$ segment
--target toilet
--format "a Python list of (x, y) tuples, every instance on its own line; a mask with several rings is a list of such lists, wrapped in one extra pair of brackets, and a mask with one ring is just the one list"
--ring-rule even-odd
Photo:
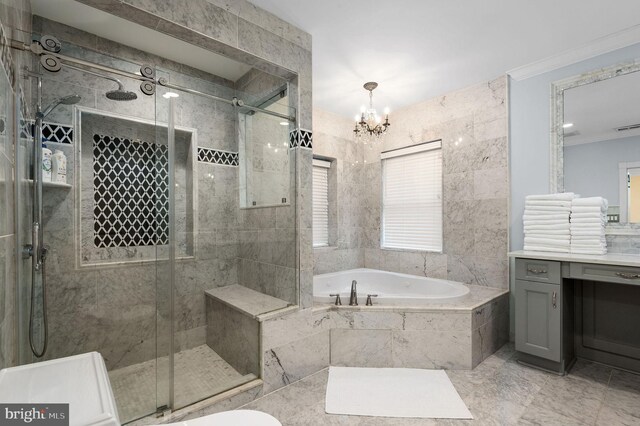
[(237, 410), (233, 411), (227, 411), (213, 414), (189, 420), (161, 425), (164, 426), (251, 426), (283, 426), (278, 420), (272, 416), (263, 412), (252, 410)]

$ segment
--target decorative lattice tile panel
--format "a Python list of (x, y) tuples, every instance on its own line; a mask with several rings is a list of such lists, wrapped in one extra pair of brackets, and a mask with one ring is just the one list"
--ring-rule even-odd
[(238, 153), (212, 149), (208, 148), (198, 147), (198, 161), (203, 162), (221, 165), (235, 166), (239, 166), (239, 160)]
[(25, 139), (29, 139), (33, 137), (33, 132), (32, 134), (34, 123), (32, 120), (26, 120), (21, 117), (19, 123), (20, 138)]
[(167, 244), (169, 239), (168, 151), (166, 146), (138, 140), (95, 134), (93, 140), (94, 206), (94, 243), (98, 248), (117, 247), (144, 246)]
[(289, 148), (294, 148), (299, 147), (312, 149), (312, 132), (308, 130), (302, 129), (297, 129), (289, 132)]
[(73, 143), (73, 127), (53, 123), (43, 122), (42, 135), (44, 139), (50, 142), (69, 144)]

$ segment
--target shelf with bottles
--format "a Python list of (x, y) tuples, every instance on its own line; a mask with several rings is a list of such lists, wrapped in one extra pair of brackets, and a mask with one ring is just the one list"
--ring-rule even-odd
[[(68, 189), (72, 188), (72, 185), (67, 183), (58, 182), (44, 181), (42, 184), (43, 188), (63, 188)], [(26, 181), (32, 184), (34, 180), (29, 179)]]

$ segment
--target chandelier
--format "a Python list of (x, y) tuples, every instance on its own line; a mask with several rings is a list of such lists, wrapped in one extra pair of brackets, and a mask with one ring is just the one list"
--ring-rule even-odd
[(356, 141), (361, 141), (379, 140), (381, 137), (387, 130), (390, 125), (389, 120), (389, 108), (385, 108), (384, 112), (385, 116), (384, 123), (373, 107), (373, 91), (379, 84), (375, 82), (368, 82), (363, 85), (365, 90), (369, 91), (369, 108), (361, 107), (361, 113), (356, 115), (354, 132)]

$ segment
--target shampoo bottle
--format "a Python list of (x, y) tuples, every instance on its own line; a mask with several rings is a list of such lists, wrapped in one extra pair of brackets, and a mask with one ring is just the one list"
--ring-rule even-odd
[(52, 178), (52, 151), (47, 148), (46, 144), (42, 143), (42, 182), (51, 182)]
[(55, 150), (55, 152), (51, 158), (51, 166), (52, 182), (61, 183), (66, 183), (66, 172), (67, 174), (66, 166), (67, 160), (65, 154), (60, 150)]

